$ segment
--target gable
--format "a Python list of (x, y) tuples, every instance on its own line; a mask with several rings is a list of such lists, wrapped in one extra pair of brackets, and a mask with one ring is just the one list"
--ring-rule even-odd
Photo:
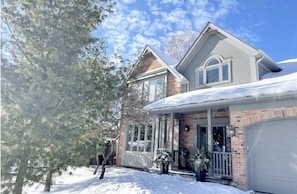
[(178, 72), (175, 68), (176, 64), (178, 63), (176, 60), (162, 52), (156, 49), (151, 48), (150, 46), (146, 46), (146, 47), (140, 56), (131, 72), (128, 77), (128, 79), (144, 79), (150, 77), (156, 76), (170, 72), (180, 84), (187, 84), (188, 82), (184, 77), (183, 75)]
[[(250, 57), (243, 51), (232, 45), (226, 41), (225, 42), (226, 37), (220, 36), (216, 34), (212, 34), (205, 40), (198, 51), (193, 56), (191, 61), (188, 61), (188, 64), (183, 71), (184, 76), (188, 79), (190, 83), (189, 88), (190, 90), (194, 90), (198, 88), (197, 83), (197, 70), (205, 65), (206, 61), (218, 55), (222, 61), (230, 61), (230, 81), (218, 86), (224, 86), (228, 85), (246, 83), (251, 82), (251, 76), (252, 70), (250, 66)], [(207, 87), (215, 87), (219, 85), (212, 86), (208, 85)]]
[[(204, 80), (205, 84), (204, 87), (219, 87), (229, 85), (233, 85), (253, 82), (258, 80), (265, 73), (273, 71), (279, 71), (280, 69), (265, 53), (251, 46), (229, 33), (210, 23), (208, 23), (197, 38), (192, 46), (181, 61), (177, 66), (177, 70), (183, 74), (190, 82), (189, 89), (192, 90), (198, 89), (197, 84), (201, 76), (197, 75), (197, 69), (204, 65), (207, 60), (216, 55), (220, 57), (222, 61), (230, 61), (229, 67), (230, 75), (227, 82), (222, 79), (222, 72), (217, 73), (217, 80), (222, 80), (215, 84), (210, 84), (205, 80)], [(205, 79), (206, 74), (210, 72), (205, 70), (203, 80)], [(217, 68), (221, 71), (222, 67)], [(203, 77), (204, 74), (200, 73)]]
[(158, 61), (156, 56), (154, 56), (152, 52), (147, 52), (140, 61), (138, 65), (139, 65), (138, 72), (139, 73), (143, 73), (149, 71), (150, 71), (154, 70), (159, 69), (164, 67), (158, 62), (160, 61)]
[(167, 73), (167, 68), (162, 65), (158, 59), (151, 51), (147, 50), (145, 50), (139, 58), (134, 67), (132, 70), (132, 72), (129, 77), (130, 81), (134, 79), (138, 80), (139, 79), (144, 79), (148, 77), (152, 77), (157, 75)]

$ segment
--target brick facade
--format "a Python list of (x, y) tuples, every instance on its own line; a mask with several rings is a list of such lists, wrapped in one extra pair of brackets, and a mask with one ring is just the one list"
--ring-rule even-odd
[(151, 53), (147, 53), (144, 57), (142, 61), (141, 66), (139, 66), (139, 71), (140, 73), (156, 69), (161, 68), (162, 66), (158, 61), (156, 57)]
[(170, 96), (181, 93), (183, 92), (183, 88), (182, 88), (180, 83), (178, 82), (173, 74), (169, 73), (167, 77), (167, 96)]
[(267, 120), (278, 118), (287, 117), (297, 117), (297, 106), (288, 106), (290, 107), (275, 108), (271, 108), (255, 110), (250, 110), (230, 111), (230, 124), (236, 127), (236, 136), (232, 137), (232, 147), (233, 181), (238, 183), (239, 187), (246, 188), (247, 186), (247, 167), (246, 163), (245, 144), (244, 130), (246, 126)]

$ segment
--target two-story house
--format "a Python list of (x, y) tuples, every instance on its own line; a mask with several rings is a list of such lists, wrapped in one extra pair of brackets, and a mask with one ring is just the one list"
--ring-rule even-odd
[[(142, 83), (141, 90), (147, 99), (145, 104), (144, 110), (149, 112), (149, 123), (145, 125), (140, 122), (131, 124), (124, 117), (121, 128), (118, 164), (126, 166), (141, 167), (145, 165), (152, 166), (158, 150), (165, 149), (169, 150), (176, 158), (174, 166), (181, 168), (186, 166), (179, 161), (179, 151), (183, 147), (190, 151), (190, 155), (194, 153), (195, 149), (205, 147), (212, 156), (212, 161), (208, 171), (208, 177), (226, 179), (231, 179), (239, 188), (271, 193), (292, 193), (297, 192), (297, 134), (297, 59), (277, 64), (262, 51), (251, 46), (222, 29), (209, 22), (180, 62), (177, 62), (163, 53), (149, 47), (145, 49), (137, 63), (139, 68), (135, 69), (135, 76), (130, 83)], [(285, 72), (288, 67), (292, 71)]]

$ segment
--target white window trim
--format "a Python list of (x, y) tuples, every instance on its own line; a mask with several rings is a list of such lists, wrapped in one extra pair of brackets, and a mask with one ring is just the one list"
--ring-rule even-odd
[[(160, 77), (155, 77), (150, 79), (144, 80), (142, 83), (142, 95), (144, 96), (144, 100), (150, 103), (161, 99), (165, 97), (166, 97), (166, 90), (167, 84), (166, 79), (167, 81), (167, 76), (158, 76)], [(154, 95), (153, 99), (150, 99), (150, 87), (151, 87), (150, 83), (153, 81), (157, 81), (160, 80), (162, 81), (162, 86), (161, 91), (162, 89), (162, 93), (160, 97), (161, 98), (156, 98), (157, 96), (157, 86), (155, 85), (153, 89), (154, 89)], [(145, 93), (146, 89), (145, 86), (146, 82), (148, 85), (148, 93)]]
[[(196, 77), (195, 82), (196, 88), (202, 88), (207, 86), (211, 86), (218, 85), (226, 83), (230, 83), (232, 79), (231, 68), (231, 58), (227, 59), (225, 59), (219, 55), (215, 54), (208, 57), (196, 70)], [(219, 70), (219, 80), (218, 82), (206, 83), (206, 81), (207, 69), (218, 68)], [(227, 64), (228, 66), (228, 78), (227, 80), (223, 80), (223, 68), (222, 68), (224, 64)], [(199, 71), (203, 70), (203, 85), (200, 85), (199, 82)], [(210, 61), (215, 59), (218, 60), (220, 63), (216, 65), (209, 66), (209, 67), (207, 66)]]
[[(125, 152), (129, 152), (133, 153), (138, 152), (142, 153), (146, 152), (151, 153), (153, 152), (154, 140), (154, 136), (155, 126), (152, 124), (131, 124), (133, 125), (128, 125), (127, 129), (126, 127), (125, 148)], [(145, 132), (144, 140), (140, 140), (140, 129), (143, 125), (144, 126)], [(148, 137), (149, 125), (151, 126), (151, 138), (153, 139), (149, 140), (148, 141)], [(136, 141), (134, 141), (135, 133), (135, 127), (139, 128), (138, 129), (137, 137)], [(144, 149), (142, 150), (138, 149), (140, 148), (140, 141), (144, 141), (143, 142)], [(129, 128), (130, 126), (132, 130), (131, 131), (132, 133), (130, 138), (129, 139), (128, 132)], [(133, 144), (136, 145), (136, 150), (133, 150)], [(150, 143), (150, 151), (147, 150), (147, 147)], [(130, 142), (130, 146), (128, 147), (129, 142)]]

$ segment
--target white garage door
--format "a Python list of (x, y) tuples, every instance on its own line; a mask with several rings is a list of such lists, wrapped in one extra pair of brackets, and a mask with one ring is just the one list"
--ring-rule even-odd
[(274, 193), (297, 193), (297, 118), (292, 119), (287, 119), (271, 121), (267, 122), (251, 127), (246, 130), (246, 142), (248, 169), (248, 180), (250, 189), (261, 192)]

